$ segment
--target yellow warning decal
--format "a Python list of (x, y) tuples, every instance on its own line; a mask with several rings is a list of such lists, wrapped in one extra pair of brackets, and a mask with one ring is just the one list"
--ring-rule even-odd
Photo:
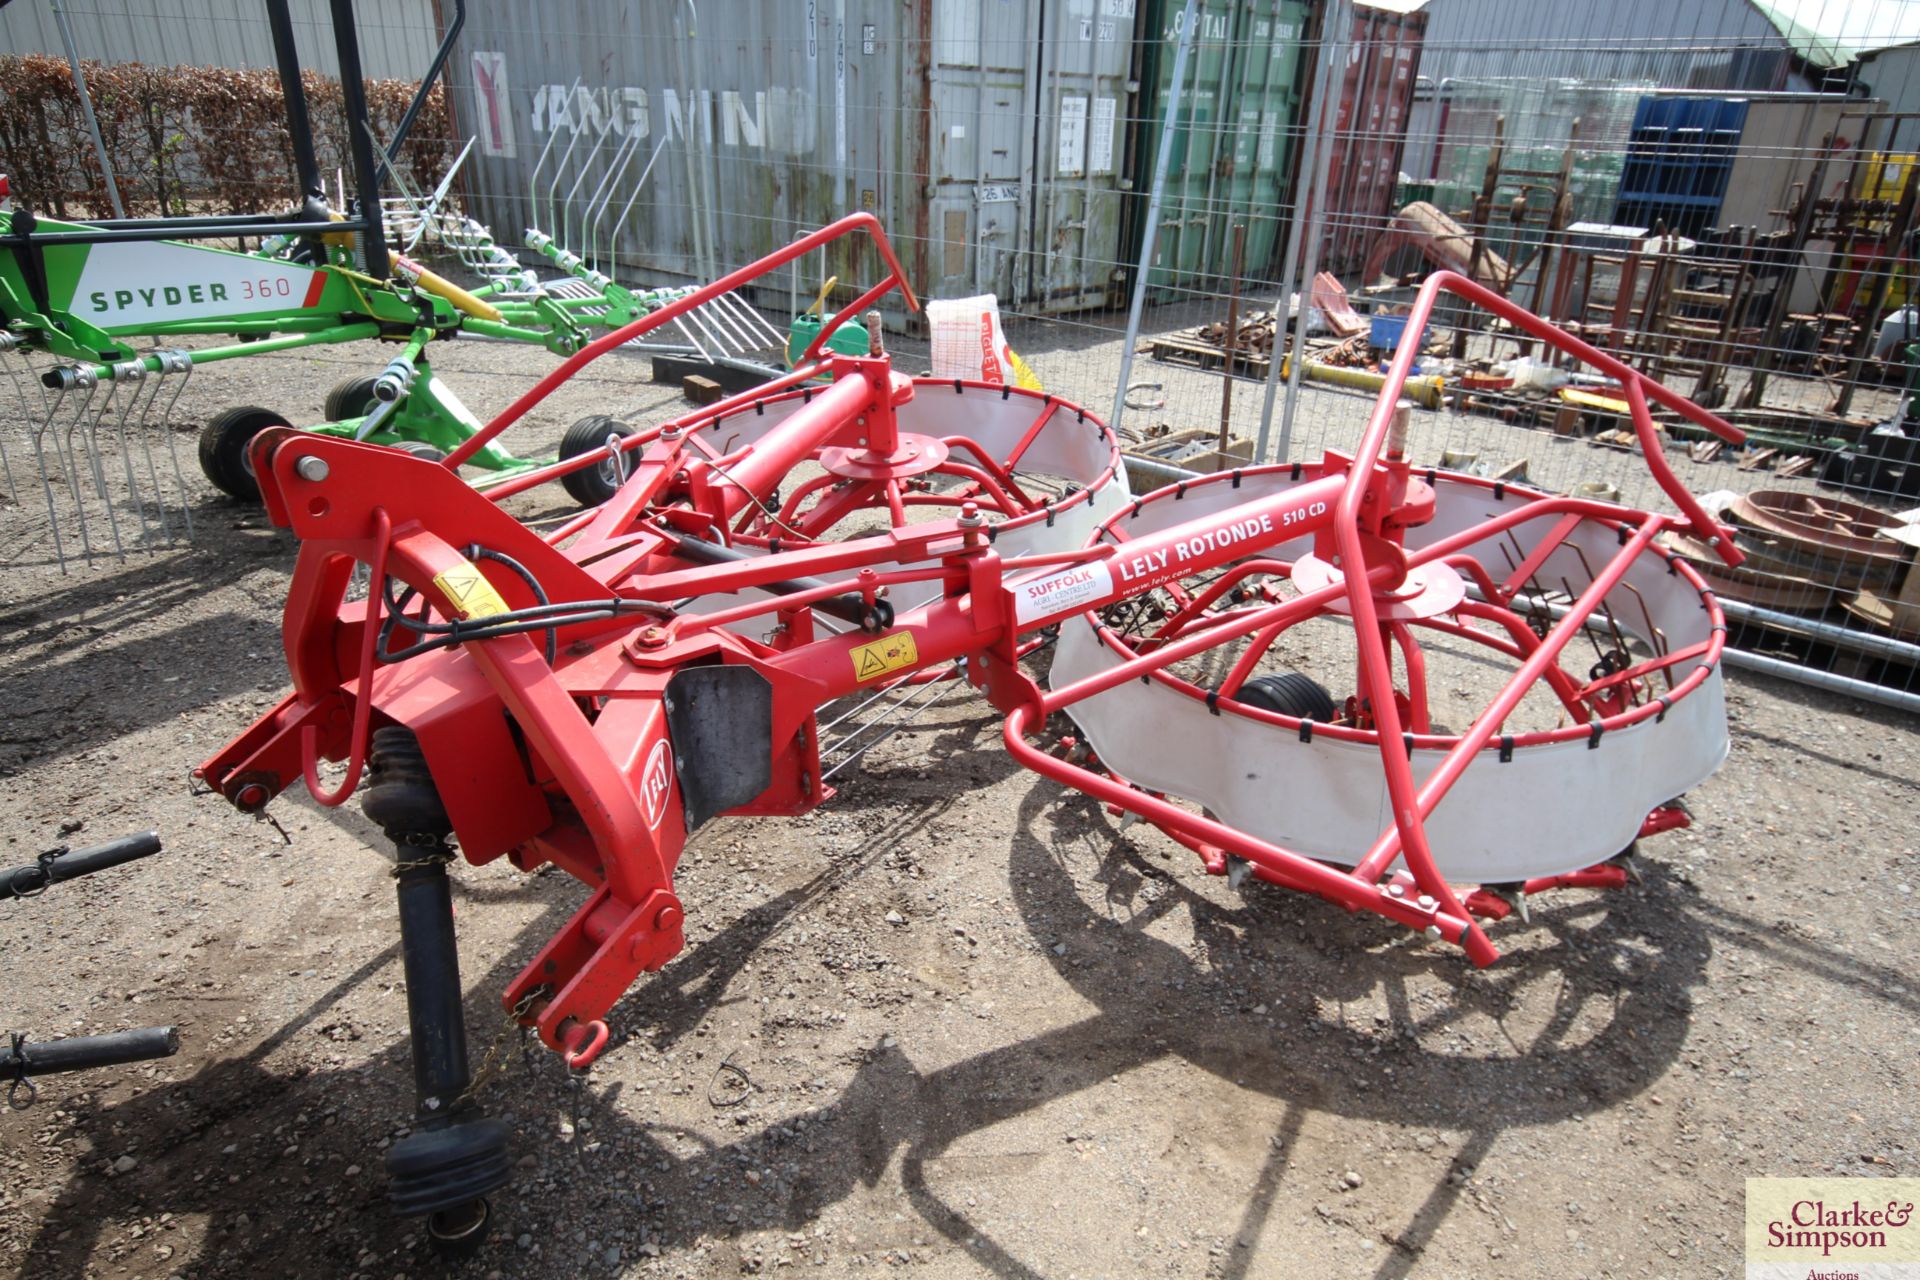
[(918, 662), (917, 648), (911, 631), (902, 631), (854, 648), (850, 652), (857, 680), (864, 682), (893, 671), (913, 666)]
[(451, 600), (463, 619), (470, 620), (495, 616), (509, 612), (508, 605), (478, 567), (470, 562), (464, 562), (433, 577), (433, 583)]

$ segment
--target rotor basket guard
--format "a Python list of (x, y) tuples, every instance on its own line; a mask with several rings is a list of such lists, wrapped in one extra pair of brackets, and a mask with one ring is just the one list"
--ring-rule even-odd
[[(1351, 591), (1317, 559), (1311, 530), (1280, 539), (1213, 574), (1161, 580), (1156, 610), (1092, 609), (1064, 620), (1043, 709), (1068, 713), (1098, 764), (1084, 768), (1037, 751), (1020, 739), (1039, 722), (1031, 712), (1009, 720), (1007, 745), (1027, 766), (1148, 819), (1222, 871), (1239, 858), (1260, 878), (1377, 912), (1463, 945), (1483, 964), (1494, 953), (1453, 897), (1449, 882), (1492, 886), (1571, 884), (1616, 856), (1649, 827), (1649, 815), (1716, 770), (1729, 746), (1718, 659), (1725, 623), (1704, 582), (1651, 543), (1668, 517), (1428, 471), (1434, 514), (1407, 534), (1403, 578), (1375, 578), (1378, 641), (1399, 659), (1393, 698), (1407, 731), (1386, 735), (1371, 720), (1366, 672), (1327, 658), (1327, 644), (1352, 655)], [(1144, 497), (1125, 517), (1126, 548), (1143, 547), (1282, 494), (1310, 494), (1346, 462), (1333, 458), (1315, 467), (1267, 467), (1187, 482)], [(1278, 712), (1238, 693), (1267, 660), (1291, 665), (1313, 653), (1346, 709), (1333, 724)], [(1516, 669), (1486, 685), (1500, 694), (1470, 713), (1455, 706), (1465, 694), (1428, 659)], [(1410, 770), (1420, 812), (1401, 820), (1387, 792), (1382, 765)], [(1409, 826), (1431, 846), (1431, 861), (1392, 871)], [(1607, 662), (1559, 659), (1573, 639), (1619, 646)], [(1528, 730), (1529, 715), (1554, 727)]]

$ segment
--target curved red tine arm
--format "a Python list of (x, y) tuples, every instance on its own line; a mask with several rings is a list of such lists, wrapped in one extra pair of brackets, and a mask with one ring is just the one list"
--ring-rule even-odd
[(902, 267), (876, 216), (862, 211), (840, 219), (653, 312), (594, 340), (564, 361), (444, 459), (443, 464), (452, 470), (466, 462), (473, 454), (532, 409), (582, 368), (607, 352), (668, 323), (720, 295), (729, 292), (829, 242), (864, 228), (871, 236), (891, 274), (861, 298), (860, 306), (898, 285), (911, 307), (918, 307)]
[[(1504, 319), (1523, 332), (1615, 378), (1626, 387), (1635, 418), (1636, 433), (1654, 479), (1692, 525), (1731, 564), (1740, 560), (1729, 539), (1679, 482), (1666, 463), (1646, 403), (1648, 396), (1730, 443), (1743, 443), (1744, 435), (1729, 424), (1580, 339), (1566, 333), (1492, 291), (1456, 273), (1442, 271), (1430, 276), (1419, 291), (1407, 320), (1406, 335), (1393, 360), (1336, 508), (1331, 529), (1343, 561), (1351, 567), (1365, 564), (1359, 524), (1359, 511), (1390, 429), (1394, 412), (1440, 292), (1449, 292)], [(1391, 657), (1379, 632), (1377, 609), (1363, 581), (1348, 590), (1360, 664), (1360, 686), (1372, 701), (1397, 840), (1381, 842), (1396, 845), (1419, 886), (1452, 913), (1466, 914), (1440, 874), (1427, 841), (1412, 771), (1399, 747), (1404, 727), (1392, 696)], [(1386, 870), (1379, 848), (1355, 870), (1360, 877), (1375, 879)]]
[(1641, 446), (1645, 462), (1659, 484), (1687, 518), (1696, 533), (1711, 546), (1728, 566), (1739, 566), (1745, 558), (1726, 531), (1699, 503), (1674, 475), (1658, 441), (1658, 434), (1647, 403), (1646, 387), (1656, 385), (1639, 378), (1625, 383), (1636, 437)]
[[(800, 358), (802, 365), (818, 360), (825, 345), (839, 328), (890, 290), (893, 281), (889, 278), (874, 286), (836, 313), (820, 330), (811, 341)], [(910, 309), (916, 309), (913, 296), (902, 278), (901, 283)]]
[[(1470, 279), (1453, 272), (1440, 271), (1426, 279), (1408, 316), (1407, 333), (1392, 363), (1356, 457), (1371, 462), (1379, 456), (1393, 412), (1418, 353), (1418, 345), (1440, 291), (1450, 293), (1500, 317), (1531, 336), (1621, 382), (1630, 405), (1641, 402), (1633, 415), (1636, 434), (1649, 469), (1659, 487), (1686, 517), (1698, 537), (1709, 543), (1730, 566), (1743, 560), (1723, 528), (1711, 518), (1676, 477), (1667, 462), (1645, 401), (1652, 400), (1733, 445), (1745, 443), (1745, 434), (1721, 418), (1588, 343)], [(1349, 483), (1356, 509), (1366, 472), (1357, 468)]]
[(350, 797), (358, 786), (366, 760), (372, 704), (372, 683), (392, 526), (391, 517), (383, 506), (373, 509), (374, 547), (358, 665), (358, 690), (351, 722), (346, 774), (338, 787), (330, 791), (318, 779), (318, 727), (310, 723), (302, 727), (300, 744), (303, 779), (312, 798), (324, 807), (337, 807)]

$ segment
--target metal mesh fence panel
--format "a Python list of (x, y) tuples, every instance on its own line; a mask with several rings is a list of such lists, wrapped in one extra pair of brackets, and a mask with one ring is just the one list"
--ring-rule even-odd
[[(1115, 418), (1131, 448), (1172, 467), (1207, 469), (1313, 457), (1355, 442), (1390, 353), (1419, 340), (1413, 444), (1421, 463), (1657, 505), (1617, 384), (1456, 307), (1416, 340), (1398, 321), (1419, 280), (1441, 268), (1472, 277), (1723, 415), (1749, 434), (1737, 448), (1668, 422), (1663, 443), (1690, 488), (1715, 496), (1750, 563), (1714, 582), (1745, 614), (1742, 644), (1819, 672), (1914, 692), (1906, 642), (1920, 629), (1920, 591), (1903, 514), (1920, 507), (1920, 429), (1909, 424), (1910, 341), (1920, 337), (1912, 280), (1920, 147), (1920, 24), (1898, 3), (1627, 2), (1588, 9), (1467, 0), (1385, 8), (1303, 0), (942, 0), (903, 6), (868, 0), (691, 0), (643, 8), (602, 0), (473, 5), (445, 76), (445, 112), (402, 177), (418, 193), (472, 140), (449, 206), (473, 222), (427, 239), (468, 280), (485, 280), (497, 246), (540, 274), (600, 272), (636, 288), (712, 280), (853, 209), (882, 219), (923, 299), (993, 298), (1005, 343), (1045, 389)], [(876, 274), (872, 254), (852, 243), (802, 259), (747, 297), (776, 330), (847, 301)], [(374, 75), (418, 75), (453, 9), (452, 5), (366, 7), (360, 35)], [(127, 34), (126, 5), (68, 5), (82, 55), (111, 66), (185, 59), (181, 47)], [(233, 67), (267, 66), (264, 15), (221, 11), (200, 45)], [(37, 164), (78, 204), (96, 167), (64, 101), (47, 106), (66, 165)], [(886, 316), (906, 363), (945, 368), (966, 356), (937, 351), (924, 316)], [(257, 147), (260, 197), (293, 190), (284, 155), (247, 123), (227, 148)], [(219, 113), (194, 106), (180, 134), (219, 154)], [(219, 194), (204, 164), (183, 162), (176, 175), (188, 205)], [(9, 16), (7, 54), (60, 53)], [(318, 10), (298, 34), (320, 73), (330, 39)]]

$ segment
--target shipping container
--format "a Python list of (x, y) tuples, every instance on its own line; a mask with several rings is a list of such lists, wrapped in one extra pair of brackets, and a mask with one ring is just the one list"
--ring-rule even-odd
[[(778, 7), (742, 0), (690, 3), (642, 8), (607, 0), (504, 0), (470, 10), (452, 96), (462, 130), (480, 138), (467, 184), (476, 212), (504, 241), (537, 224), (591, 259), (617, 262), (620, 276), (654, 284), (699, 279), (740, 266), (853, 209), (875, 212), (899, 250), (915, 289), (930, 297), (996, 291), (1005, 305), (1057, 312), (1109, 304), (1119, 255), (1135, 0), (947, 0), (909, 5), (872, 0), (806, 0)], [(880, 267), (857, 238), (795, 267), (792, 290), (808, 298), (827, 276), (870, 282)]]
[[(1167, 176), (1150, 279), (1153, 289), (1188, 289), (1215, 284), (1230, 271), (1233, 224), (1247, 225), (1244, 275), (1266, 274), (1275, 258), (1290, 196), (1296, 128), (1301, 109), (1306, 30), (1312, 9), (1304, 0), (1210, 0), (1197, 8), (1197, 26), (1169, 148)], [(1173, 61), (1184, 15), (1184, 0), (1155, 0), (1149, 28), (1157, 37), (1144, 45), (1143, 80), (1155, 86), (1138, 171), (1142, 189), (1150, 182), (1171, 98)], [(1138, 227), (1132, 254), (1138, 259)]]
[(1338, 274), (1359, 270), (1394, 211), (1394, 201), (1419, 68), (1427, 16), (1425, 9), (1402, 13), (1356, 5), (1345, 67), (1334, 73), (1343, 77), (1325, 191), (1325, 230), (1321, 244), (1320, 267)]
[(1135, 34), (1136, 0), (940, 0), (933, 4), (933, 48), (927, 79), (933, 141), (931, 192), (934, 230), (925, 279), (937, 297), (994, 291), (1005, 302), (1061, 313), (1111, 304), (1120, 250), (1127, 154), (1122, 129), (1135, 108), (1129, 86)]

